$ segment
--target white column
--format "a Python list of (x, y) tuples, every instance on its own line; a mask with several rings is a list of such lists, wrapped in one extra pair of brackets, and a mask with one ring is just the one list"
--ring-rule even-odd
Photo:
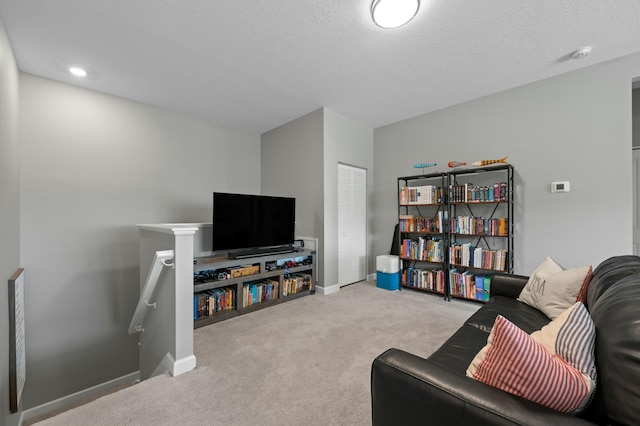
[(167, 372), (175, 376), (191, 370), (196, 367), (196, 359), (193, 350), (193, 275), (194, 235), (199, 228), (197, 224), (157, 224), (153, 225), (138, 225), (140, 233), (140, 279), (142, 288), (156, 251), (174, 250), (174, 260), (173, 267), (164, 267), (150, 303), (156, 303), (155, 308), (148, 310), (142, 324), (144, 330), (140, 334), (140, 376), (142, 380)]
[(193, 239), (196, 229), (192, 228), (173, 229), (175, 240), (175, 293), (176, 327), (175, 361), (172, 375), (175, 376), (191, 370), (196, 367), (196, 360), (193, 350), (193, 271)]

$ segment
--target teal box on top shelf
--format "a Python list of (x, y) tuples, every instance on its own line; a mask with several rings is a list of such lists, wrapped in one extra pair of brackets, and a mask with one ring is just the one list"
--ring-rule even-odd
[(398, 256), (390, 255), (381, 255), (376, 257), (376, 266), (377, 272), (376, 283), (377, 287), (389, 290), (399, 290), (400, 286), (399, 273), (399, 260)]

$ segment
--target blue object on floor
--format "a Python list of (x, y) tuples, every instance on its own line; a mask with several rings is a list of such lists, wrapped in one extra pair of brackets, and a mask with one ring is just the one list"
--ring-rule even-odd
[(393, 273), (386, 273), (377, 271), (377, 275), (376, 282), (377, 287), (382, 288), (388, 290), (399, 290), (400, 286), (399, 281), (399, 272)]

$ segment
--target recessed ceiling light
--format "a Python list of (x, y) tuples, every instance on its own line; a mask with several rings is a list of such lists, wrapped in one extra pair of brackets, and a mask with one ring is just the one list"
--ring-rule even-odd
[(77, 67), (71, 67), (70, 69), (69, 67), (69, 72), (74, 75), (80, 77), (84, 77), (88, 74), (87, 73), (84, 69)]
[(399, 27), (410, 21), (416, 14), (420, 6), (420, 0), (374, 0), (372, 4), (371, 11), (374, 22), (380, 27), (389, 29)]

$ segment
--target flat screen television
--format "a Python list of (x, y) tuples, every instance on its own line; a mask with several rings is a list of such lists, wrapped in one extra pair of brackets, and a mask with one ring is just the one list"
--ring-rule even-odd
[(212, 246), (212, 251), (229, 250), (231, 257), (242, 252), (234, 253), (235, 250), (242, 250), (246, 253), (275, 251), (268, 248), (292, 247), (295, 237), (295, 198), (214, 192), (213, 197)]

